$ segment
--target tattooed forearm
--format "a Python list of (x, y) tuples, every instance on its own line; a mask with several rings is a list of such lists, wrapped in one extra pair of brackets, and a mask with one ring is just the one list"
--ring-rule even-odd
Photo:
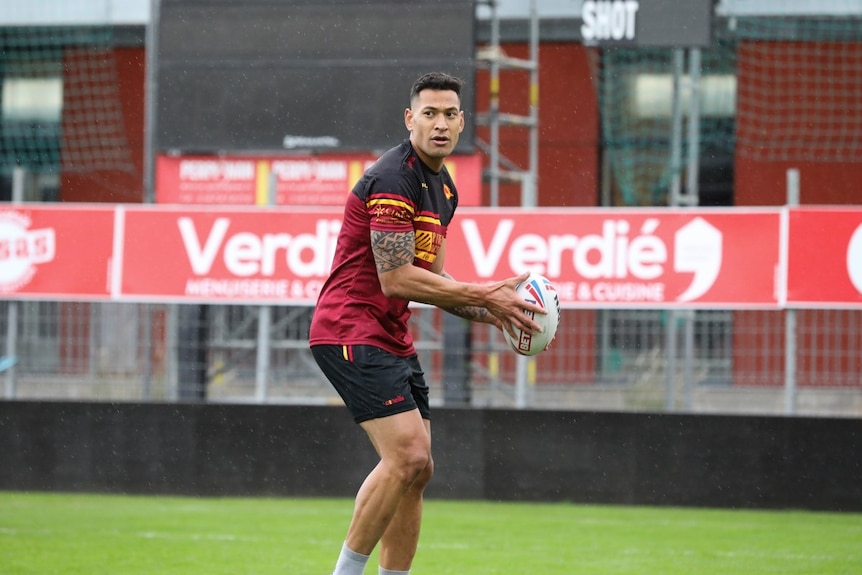
[(371, 231), (371, 244), (378, 273), (388, 272), (404, 265), (412, 263), (415, 255), (415, 236), (413, 232), (391, 232)]
[(483, 323), (494, 323), (494, 318), (488, 311), (486, 308), (477, 306), (459, 306), (461, 307), (448, 308), (444, 309), (448, 312), (468, 320)]
[[(445, 311), (468, 320), (478, 322), (495, 324), (495, 319), (486, 308), (478, 306), (458, 306), (460, 307), (449, 308), (445, 308)], [(444, 270), (439, 274), (448, 279), (453, 280), (455, 279)]]

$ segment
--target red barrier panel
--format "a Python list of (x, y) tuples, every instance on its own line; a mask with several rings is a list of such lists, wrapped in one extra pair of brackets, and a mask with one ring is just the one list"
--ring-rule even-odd
[(120, 299), (214, 302), (262, 302), (302, 304), (314, 303), (320, 288), (329, 271), (341, 222), (341, 210), (297, 210), (275, 209), (234, 210), (206, 209), (134, 209), (126, 209), (122, 277), (116, 297)]
[[(862, 305), (862, 209), (799, 208), (730, 209), (515, 209), (463, 208), (449, 229), (447, 271), (461, 281), (492, 282), (531, 268), (555, 282), (564, 308), (619, 308), (780, 309), (783, 305), (853, 307)], [(313, 304), (329, 269), (341, 220), (341, 208), (269, 208), (112, 205), (63, 206), (42, 204), (22, 204), (0, 208), (0, 289), (9, 298), (44, 299), (237, 303)]]
[(528, 268), (541, 273), (555, 283), (563, 307), (707, 307), (720, 308), (777, 306), (777, 272), (779, 265), (780, 211), (776, 210), (757, 211), (580, 209), (576, 210), (462, 210), (449, 234), (447, 270), (460, 280), (485, 281), (506, 278)]
[(12, 206), (8, 204), (0, 209), (0, 292), (4, 297), (52, 300), (77, 299), (107, 299), (110, 294), (111, 265), (113, 249), (115, 208), (111, 207), (57, 207), (35, 204)]
[[(368, 167), (376, 161), (377, 156), (370, 154), (317, 156), (264, 156), (256, 157), (172, 156), (162, 155), (157, 158), (156, 175), (156, 195), (158, 204), (224, 205), (343, 206), (346, 195)], [(481, 194), (481, 157), (477, 154), (467, 155), (458, 154), (448, 157), (445, 163), (459, 190), (459, 206), (479, 206)], [(274, 177), (275, 197), (269, 200), (270, 177)]]
[(787, 303), (792, 306), (809, 307), (837, 307), (841, 308), (862, 306), (862, 208), (824, 208), (796, 208), (789, 212), (788, 250), (789, 254)]

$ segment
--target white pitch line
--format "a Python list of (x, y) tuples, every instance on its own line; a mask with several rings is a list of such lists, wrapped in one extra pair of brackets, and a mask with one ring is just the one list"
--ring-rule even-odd
[(231, 534), (212, 534), (190, 533), (177, 534), (173, 533), (144, 532), (134, 534), (138, 537), (149, 539), (180, 540), (205, 541), (231, 541), (242, 542), (259, 541), (260, 539), (255, 537), (239, 536)]

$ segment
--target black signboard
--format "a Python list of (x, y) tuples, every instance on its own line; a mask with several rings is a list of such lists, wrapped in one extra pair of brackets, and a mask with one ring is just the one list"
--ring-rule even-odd
[[(156, 146), (159, 150), (200, 153), (277, 151), (282, 150), (345, 151), (384, 150), (408, 135), (402, 121), (412, 83), (421, 73), (440, 70), (467, 80), (461, 103), (468, 115), (474, 106), (475, 13), (473, 0), (243, 0), (162, 0), (158, 28)], [(473, 147), (473, 131), (469, 121), (458, 149), (466, 152)]]
[(604, 46), (673, 47), (689, 48), (710, 46), (711, 41), (713, 0), (584, 0), (581, 9), (581, 37), (584, 44)]

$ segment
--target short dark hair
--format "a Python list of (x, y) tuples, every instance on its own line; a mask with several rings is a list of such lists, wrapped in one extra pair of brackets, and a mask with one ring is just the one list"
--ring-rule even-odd
[(410, 103), (422, 91), (427, 89), (436, 90), (450, 90), (455, 92), (460, 100), (461, 90), (464, 83), (460, 78), (441, 72), (431, 72), (423, 75), (416, 80), (411, 88), (410, 97)]

